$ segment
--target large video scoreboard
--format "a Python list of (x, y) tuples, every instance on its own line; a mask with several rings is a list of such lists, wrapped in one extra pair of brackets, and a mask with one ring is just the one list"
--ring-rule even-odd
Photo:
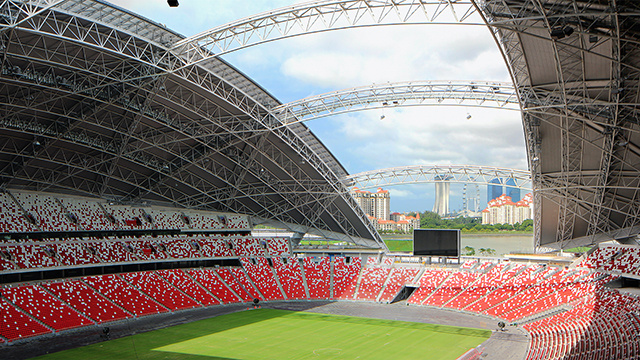
[(460, 253), (460, 230), (454, 229), (414, 229), (413, 236), (413, 254), (418, 256), (422, 255), (427, 256), (435, 256), (458, 257)]

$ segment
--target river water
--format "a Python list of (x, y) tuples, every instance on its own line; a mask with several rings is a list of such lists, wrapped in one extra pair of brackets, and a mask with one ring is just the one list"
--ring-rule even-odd
[[(476, 252), (476, 255), (481, 255), (479, 251), (480, 248), (487, 248), (496, 250), (495, 255), (499, 256), (512, 253), (532, 253), (534, 248), (533, 239), (533, 235), (513, 234), (469, 234), (461, 233), (461, 249), (463, 253), (466, 245), (474, 248)], [(410, 241), (413, 239), (391, 239), (394, 240), (401, 240)]]
[(515, 252), (522, 253), (532, 253), (534, 248), (533, 239), (533, 235), (499, 234), (467, 234), (461, 233), (461, 249), (464, 253), (464, 247), (468, 246), (472, 247), (476, 250), (476, 254), (479, 255), (479, 248), (490, 248), (496, 250), (496, 255), (501, 255)]

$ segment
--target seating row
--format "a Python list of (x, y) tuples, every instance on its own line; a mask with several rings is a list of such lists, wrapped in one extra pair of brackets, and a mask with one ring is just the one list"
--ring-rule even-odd
[(621, 245), (600, 245), (577, 266), (583, 268), (596, 269), (605, 272), (610, 272), (618, 274), (628, 274), (640, 276), (640, 248)]
[(0, 309), (3, 315), (0, 330), (0, 340), (7, 341), (83, 326), (189, 308), (250, 301), (255, 298), (266, 300), (299, 299), (349, 299), (391, 301), (402, 286), (409, 284), (419, 287), (407, 301), (411, 304), (444, 307), (495, 316), (515, 322), (550, 311), (555, 315), (540, 318), (523, 325), (532, 336), (529, 359), (597, 359), (611, 353), (616, 359), (637, 356), (639, 346), (636, 335), (640, 330), (640, 302), (636, 297), (605, 288), (604, 284), (616, 277), (596, 272), (536, 265), (480, 264), (455, 270), (411, 267), (386, 267), (386, 263), (363, 266), (360, 257), (261, 258), (241, 258), (242, 267), (182, 270), (178, 269), (105, 275), (0, 288)]
[(47, 241), (23, 243), (13, 242), (6, 242), (0, 243), (0, 271), (7, 271), (17, 269), (40, 268), (106, 263), (133, 262), (143, 260), (230, 257), (242, 256), (247, 257), (263, 257), (268, 253), (273, 256), (289, 256), (288, 239), (282, 238), (210, 237), (199, 236), (193, 237), (160, 236), (158, 237), (126, 238), (120, 239), (83, 241), (76, 239), (71, 239), (64, 241)]
[(192, 229), (221, 230), (226, 229), (251, 230), (251, 225), (247, 216), (239, 215), (214, 214), (195, 211), (184, 211), (180, 209), (142, 207), (115, 205), (108, 202), (94, 199), (23, 191), (13, 191), (0, 194), (0, 232), (20, 232), (94, 230), (167, 229)]

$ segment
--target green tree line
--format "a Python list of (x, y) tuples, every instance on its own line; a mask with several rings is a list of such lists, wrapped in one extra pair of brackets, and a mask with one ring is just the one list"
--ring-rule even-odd
[(505, 224), (499, 224), (493, 225), (481, 224), (481, 218), (460, 217), (451, 219), (443, 219), (436, 213), (430, 211), (420, 212), (420, 218), (421, 228), (448, 229), (459, 229), (464, 232), (486, 232), (509, 231), (533, 232), (533, 220), (526, 220), (521, 223), (517, 223), (513, 225)]

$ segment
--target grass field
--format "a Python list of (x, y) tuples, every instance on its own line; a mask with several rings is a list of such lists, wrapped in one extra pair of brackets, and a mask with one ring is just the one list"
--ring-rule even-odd
[(385, 242), (390, 251), (395, 252), (412, 252), (413, 250), (413, 241), (411, 240), (396, 240), (384, 239)]
[(308, 359), (392, 359), (396, 360), (411, 359), (452, 360), (486, 340), (492, 334), (486, 330), (407, 322), (267, 309), (261, 309), (234, 313), (82, 347), (39, 357), (43, 359), (186, 359), (253, 360)]

